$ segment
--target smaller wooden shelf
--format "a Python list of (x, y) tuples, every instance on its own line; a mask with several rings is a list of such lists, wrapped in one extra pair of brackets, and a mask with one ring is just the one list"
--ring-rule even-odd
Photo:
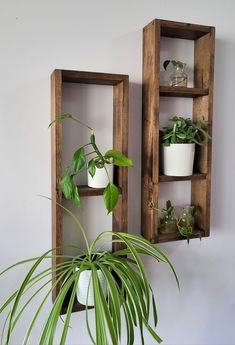
[[(162, 234), (159, 232), (158, 238), (158, 242), (161, 243), (172, 241), (185, 240), (187, 240), (187, 238), (183, 236), (178, 232), (169, 234)], [(205, 233), (202, 229), (197, 228), (196, 227), (195, 232), (201, 231), (202, 233), (201, 237), (207, 237), (210, 235)], [(197, 235), (193, 235), (190, 237), (190, 241), (192, 239), (199, 239), (199, 236)]]
[(82, 196), (98, 196), (103, 195), (104, 189), (105, 188), (92, 188), (85, 185), (80, 185), (82, 186), (78, 186), (79, 191), (79, 195)]
[(194, 98), (208, 95), (209, 90), (204, 88), (198, 88), (180, 87), (160, 86), (159, 90), (160, 92), (160, 96), (167, 97), (175, 97)]
[(187, 176), (173, 176), (159, 175), (159, 182), (167, 182), (182, 181), (186, 181), (191, 180), (189, 181), (198, 180), (206, 179), (207, 175), (208, 174), (200, 173), (194, 173), (193, 175)]

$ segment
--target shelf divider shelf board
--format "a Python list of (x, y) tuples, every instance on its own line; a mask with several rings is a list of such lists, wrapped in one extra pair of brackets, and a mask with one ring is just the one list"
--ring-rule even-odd
[[(142, 106), (142, 176), (141, 223), (142, 235), (153, 243), (183, 239), (177, 235), (167, 236), (160, 234), (158, 230), (158, 218), (156, 212), (148, 207), (151, 200), (158, 207), (158, 191), (160, 182), (169, 182), (191, 180), (191, 203), (197, 205), (200, 211), (197, 220), (197, 227), (204, 231), (205, 236), (209, 236), (210, 218), (211, 167), (211, 141), (206, 141), (204, 146), (196, 149), (194, 172), (192, 176), (186, 177), (176, 177), (166, 176), (159, 174), (159, 150), (160, 146), (159, 139), (159, 119), (160, 97), (189, 97), (193, 99), (193, 120), (195, 121), (203, 116), (208, 123), (208, 130), (211, 135), (212, 128), (213, 92), (214, 47), (215, 35), (215, 28), (210, 26), (199, 25), (156, 19), (143, 28), (143, 76), (142, 95), (143, 99)], [(194, 40), (194, 87), (190, 88), (182, 87), (169, 87), (160, 85), (160, 41), (161, 37), (165, 37)]]
[[(113, 148), (122, 152), (128, 156), (128, 120), (129, 98), (129, 79), (128, 75), (113, 74), (93, 72), (75, 71), (55, 69), (51, 76), (51, 101), (52, 121), (62, 113), (62, 95), (63, 83), (75, 83), (105, 85), (110, 85), (113, 89)], [(62, 254), (62, 250), (58, 248), (63, 243), (62, 214), (62, 210), (57, 203), (62, 204), (63, 200), (60, 184), (62, 173), (62, 122), (57, 122), (51, 129), (51, 143), (52, 177), (52, 242), (53, 248), (57, 248), (56, 253), (58, 255)], [(127, 232), (127, 214), (128, 210), (127, 206), (128, 178), (127, 169), (114, 166), (114, 181), (121, 191), (118, 202), (112, 214), (112, 230), (115, 232), (120, 231)], [(90, 197), (104, 194), (102, 189), (93, 189), (86, 186), (79, 186), (80, 195)], [(75, 311), (84, 310), (84, 306), (82, 306), (76, 301), (73, 310)], [(53, 291), (53, 301), (57, 297), (60, 287), (58, 284)], [(121, 248), (120, 243), (113, 243), (113, 251)], [(60, 262), (60, 258), (54, 258), (51, 264), (54, 266)], [(63, 308), (62, 313), (66, 312), (66, 302)], [(55, 273), (52, 281), (56, 280)]]
[(160, 86), (160, 96), (167, 97), (177, 97), (194, 98), (196, 97), (208, 95), (208, 88), (206, 89), (200, 88), (196, 88), (180, 87)]

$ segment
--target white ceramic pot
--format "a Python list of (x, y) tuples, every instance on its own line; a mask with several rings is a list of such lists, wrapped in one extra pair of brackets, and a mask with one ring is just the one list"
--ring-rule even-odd
[[(105, 168), (96, 168), (95, 174), (92, 178), (88, 171), (88, 186), (94, 188), (105, 188), (109, 182), (109, 180)], [(108, 172), (111, 183), (113, 180), (113, 164), (106, 164), (105, 166)]]
[[(86, 270), (80, 273), (77, 289), (77, 299), (79, 303), (83, 305), (94, 306), (94, 291), (92, 279), (91, 274), (92, 270)], [(97, 270), (98, 279), (99, 279), (104, 296), (107, 297), (107, 283), (104, 275), (101, 270)], [(89, 292), (88, 290), (89, 287)]]
[(170, 144), (170, 146), (163, 146), (163, 174), (169, 176), (189, 176), (193, 174), (193, 167), (195, 152), (195, 143), (187, 143), (185, 144)]

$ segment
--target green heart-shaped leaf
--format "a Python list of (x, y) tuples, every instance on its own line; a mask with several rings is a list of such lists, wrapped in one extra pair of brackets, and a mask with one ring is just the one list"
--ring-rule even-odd
[(75, 185), (74, 184), (73, 177), (69, 172), (69, 168), (66, 168), (64, 172), (64, 174), (60, 184), (61, 185), (61, 189), (66, 199), (72, 199), (73, 197), (73, 193)]
[(80, 170), (82, 169), (86, 162), (85, 151), (83, 147), (81, 147), (74, 153), (72, 165), (73, 165), (73, 169), (74, 173), (76, 173)]
[(92, 178), (95, 174), (96, 170), (96, 165), (94, 160), (93, 159), (89, 161), (88, 164), (88, 171)]
[(108, 211), (109, 214), (114, 208), (118, 200), (119, 195), (119, 191), (118, 187), (113, 184), (114, 183), (109, 183), (105, 189), (104, 192), (104, 201), (106, 208)]

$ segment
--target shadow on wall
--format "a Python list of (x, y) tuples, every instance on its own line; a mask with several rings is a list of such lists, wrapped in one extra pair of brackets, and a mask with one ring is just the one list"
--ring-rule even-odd
[(231, 208), (233, 204), (233, 196), (235, 192), (233, 178), (232, 174), (234, 174), (235, 162), (234, 154), (231, 155), (231, 148), (233, 144), (235, 121), (234, 115), (235, 109), (234, 102), (233, 105), (233, 109), (231, 109), (231, 101), (234, 97), (234, 90), (228, 86), (234, 84), (233, 73), (225, 66), (232, 66), (235, 52), (235, 46), (231, 42), (218, 39), (216, 40), (215, 59), (214, 101), (213, 139), (212, 166), (212, 210), (211, 225), (214, 231), (223, 228), (223, 232), (232, 227), (233, 222), (233, 212)]

